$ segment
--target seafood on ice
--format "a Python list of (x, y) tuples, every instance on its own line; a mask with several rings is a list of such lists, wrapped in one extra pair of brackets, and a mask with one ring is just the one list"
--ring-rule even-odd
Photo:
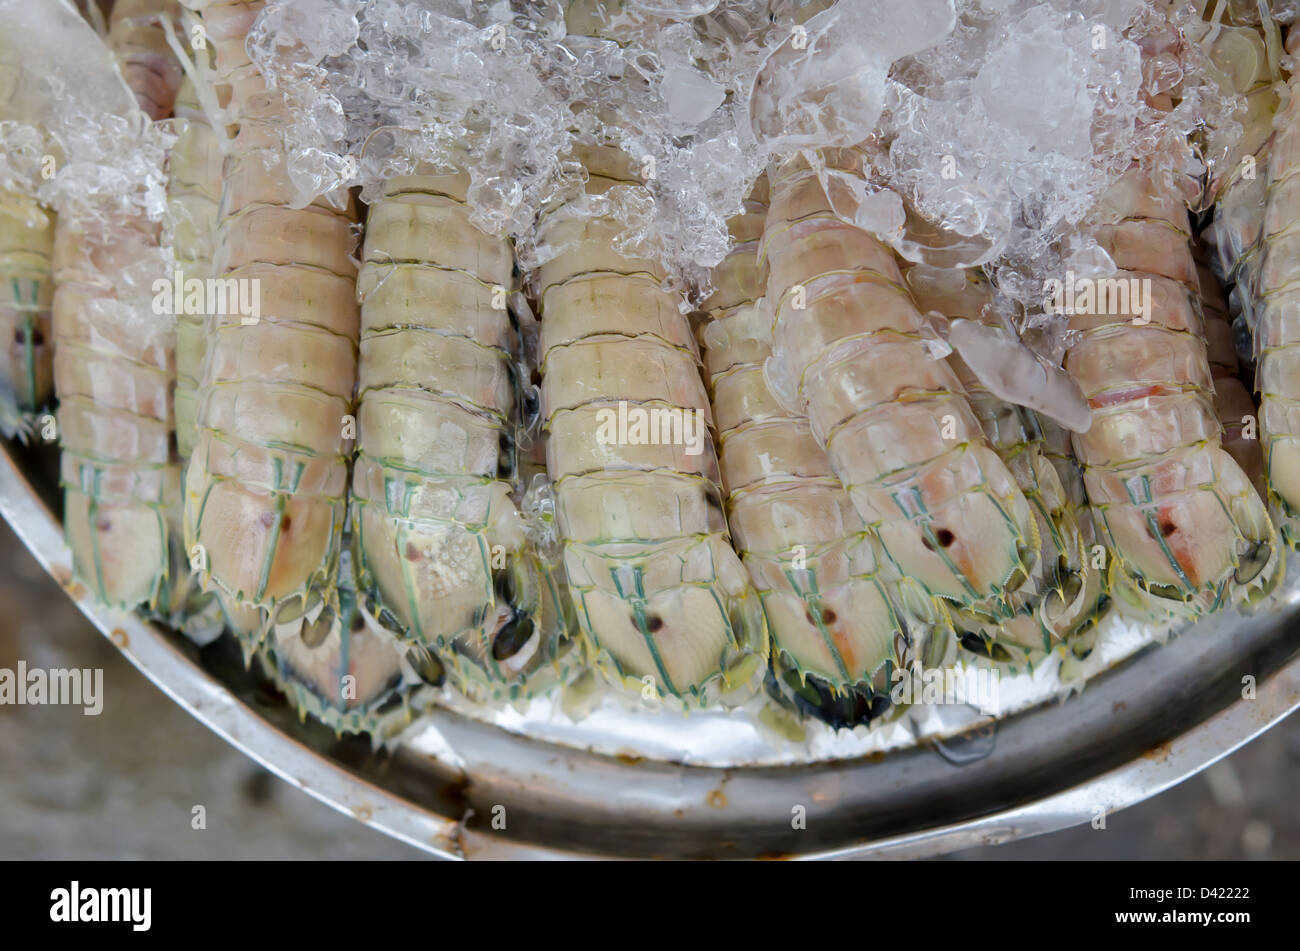
[[(1300, 528), (1300, 99), (1293, 76), (1300, 35), (1280, 9), (1117, 0), (1066, 13), (1041, 0), (882, 2), (880, 35), (868, 36), (848, 2), (470, 4), (459, 0), (122, 0), (38, 17), (0, 0), (0, 28), (54, 22), (85, 62), (102, 53), (110, 84), (70, 83), (71, 62), (44, 76), (15, 42), (0, 43), (0, 294), (0, 431), (13, 440), (59, 439), (64, 530), (77, 579), (104, 605), (141, 612), (202, 642), (226, 633), (306, 717), (387, 742), (431, 702), (581, 715), (591, 698), (634, 710), (794, 711), (841, 729), (870, 728), (905, 711), (889, 689), (910, 666), (1070, 678), (1122, 613), (1154, 632), (1216, 611), (1263, 610), (1283, 584)], [(1053, 309), (1043, 293), (1078, 279), (1126, 293)], [(1043, 69), (1045, 110), (1019, 87)]]

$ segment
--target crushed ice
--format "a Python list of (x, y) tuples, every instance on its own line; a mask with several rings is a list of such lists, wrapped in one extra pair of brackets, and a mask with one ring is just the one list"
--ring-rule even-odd
[[(386, 0), (269, 0), (248, 38), (249, 56), (291, 105), (293, 120), (283, 132), (289, 170), (301, 204), (340, 186), (360, 185), (369, 199), (384, 178), (429, 166), (466, 170), (476, 225), (516, 238), (523, 267), (533, 268), (560, 250), (537, 243), (536, 219), (566, 200), (570, 213), (611, 215), (624, 225), (623, 249), (660, 260), (674, 285), (700, 296), (731, 246), (726, 224), (768, 162), (796, 150), (862, 144), (873, 161), (869, 181), (823, 169), (823, 181), (836, 214), (881, 236), (906, 258), (943, 267), (984, 267), (1020, 319), (1013, 329), (1050, 365), (1064, 348), (1064, 321), (1040, 308), (1044, 278), (1105, 268), (1104, 253), (1087, 234), (1109, 211), (1099, 199), (1134, 162), (1157, 166), (1182, 181), (1193, 204), (1204, 172), (1212, 178), (1230, 161), (1245, 101), (1238, 85), (1263, 67), (1276, 71), (1281, 52), (1274, 36), (1249, 40), (1249, 4), (1231, 4), (1229, 22), (1208, 22), (1196, 5), (1134, 0)], [(155, 218), (164, 206), (160, 134), (98, 100), (122, 94), (120, 82), (86, 80), (103, 47), (67, 3), (0, 2), (24, 61), (57, 62), (40, 79), (48, 120), (1, 115), (0, 183), (35, 191), (54, 207), (114, 200)], [(642, 168), (642, 183), (595, 199), (578, 199), (586, 172), (571, 157), (575, 143), (603, 142), (623, 149)], [(55, 181), (38, 181), (37, 160), (53, 148), (67, 157)], [(984, 354), (1010, 376), (1025, 348), (1001, 345)]]
[(121, 78), (107, 45), (71, 4), (58, 0), (40, 3), (0, 0), (0, 96), (0, 187), (34, 199), (59, 214), (62, 230), (82, 233), (92, 254), (78, 264), (94, 271), (86, 276), (111, 288), (111, 295), (92, 305), (100, 320), (125, 326), (144, 350), (161, 345), (173, 326), (169, 315), (159, 315), (141, 301), (149, 300), (154, 279), (171, 271), (171, 250), (147, 234), (161, 220), (166, 206), (165, 158), (176, 137), (168, 125), (151, 123)]

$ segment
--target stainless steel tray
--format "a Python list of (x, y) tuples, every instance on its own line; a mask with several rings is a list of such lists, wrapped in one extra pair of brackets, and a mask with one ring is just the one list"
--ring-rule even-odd
[[(572, 858), (919, 857), (1053, 831), (1132, 805), (1194, 775), (1300, 707), (1300, 593), (1270, 612), (1248, 617), (1229, 612), (1209, 617), (1165, 647), (1149, 646), (1089, 680), (1081, 695), (1035, 706), (1000, 719), (993, 730), (863, 755), (794, 765), (726, 767), (690, 765), (622, 753), (596, 752), (509, 731), (463, 712), (436, 708), (408, 731), (393, 751), (375, 753), (363, 738), (338, 739), (319, 725), (305, 722), (218, 645), (200, 650), (174, 633), (130, 615), (102, 610), (71, 580), (70, 559), (55, 513), (50, 448), (6, 447), (0, 458), (0, 511), (41, 564), (58, 580), (84, 613), (150, 680), (217, 734), (293, 785), (363, 823), (434, 854), (450, 858)], [(980, 758), (959, 756), (962, 746), (993, 748)], [(1243, 678), (1255, 681), (1255, 699), (1243, 699)], [(791, 820), (800, 805), (804, 828)]]

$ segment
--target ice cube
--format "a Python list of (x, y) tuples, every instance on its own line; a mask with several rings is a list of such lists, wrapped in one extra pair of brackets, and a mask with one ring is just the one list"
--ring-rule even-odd
[(663, 72), (663, 92), (672, 118), (686, 126), (695, 126), (707, 119), (725, 99), (725, 90), (698, 70), (683, 66), (670, 66)]
[(1086, 432), (1091, 426), (1091, 409), (1079, 388), (1064, 370), (1039, 356), (1004, 329), (960, 318), (950, 322), (949, 341), (967, 365), (993, 394), (1002, 399), (1040, 412), (1075, 432)]
[(884, 106), (885, 88), (890, 64), (939, 42), (951, 32), (957, 20), (952, 0), (897, 0), (869, 3), (864, 0), (844, 0), (801, 24), (792, 26), (790, 34), (766, 59), (755, 80), (750, 101), (750, 122), (759, 141), (775, 152), (804, 147), (847, 146), (861, 142), (872, 132)]

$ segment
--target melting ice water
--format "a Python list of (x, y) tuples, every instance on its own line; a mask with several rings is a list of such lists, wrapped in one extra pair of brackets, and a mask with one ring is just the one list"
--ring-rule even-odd
[(990, 756), (995, 751), (997, 725), (994, 720), (955, 736), (941, 739), (937, 738), (928, 741), (939, 755), (954, 766), (963, 766), (972, 764)]
[(919, 745), (929, 746), (940, 756), (954, 766), (966, 766), (992, 755), (996, 747), (997, 721), (987, 717), (974, 705), (960, 704), (933, 704), (916, 708), (917, 717), (909, 717), (907, 721), (908, 728)]

